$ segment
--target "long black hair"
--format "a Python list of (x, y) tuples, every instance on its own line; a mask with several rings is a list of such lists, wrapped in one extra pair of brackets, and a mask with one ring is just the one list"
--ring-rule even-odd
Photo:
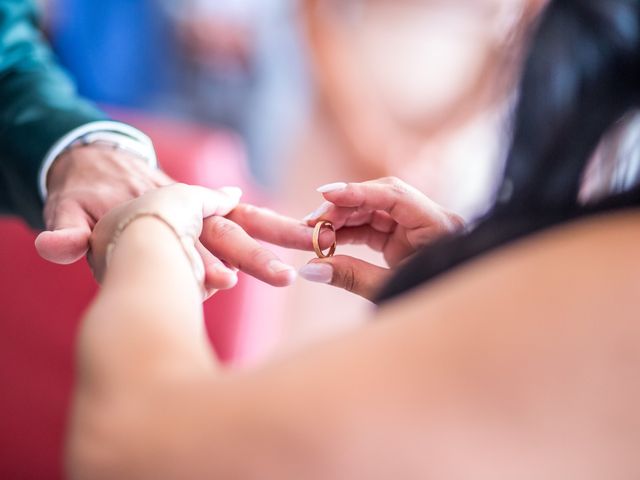
[(538, 230), (594, 212), (640, 204), (640, 189), (607, 198), (596, 204), (582, 207), (577, 200), (580, 186), (588, 162), (604, 134), (629, 111), (640, 106), (640, 0), (553, 0), (542, 14), (532, 37), (519, 88), (519, 98), (513, 122), (513, 135), (501, 189), (495, 206), (471, 233), (442, 241), (427, 248), (395, 276), (380, 294), (378, 300), (382, 301), (407, 290), (477, 255)]

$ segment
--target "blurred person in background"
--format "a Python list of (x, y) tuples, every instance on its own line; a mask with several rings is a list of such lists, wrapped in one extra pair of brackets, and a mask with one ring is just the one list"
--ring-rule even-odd
[(80, 94), (100, 104), (150, 111), (161, 108), (164, 103), (171, 102), (169, 92), (177, 80), (180, 70), (176, 59), (179, 53), (176, 43), (176, 33), (171, 22), (162, 11), (155, 0), (112, 0), (104, 2), (91, 2), (83, 0), (46, 0), (44, 7), (46, 31), (55, 52), (61, 63), (74, 77)]
[(254, 177), (265, 186), (275, 188), (280, 178), (281, 162), (289, 131), (304, 111), (306, 95), (302, 53), (296, 22), (293, 0), (210, 2), (205, 0), (155, 0), (94, 2), (89, 0), (49, 0), (49, 28), (54, 46), (63, 63), (78, 79), (80, 92), (95, 101), (111, 105), (138, 109), (149, 113), (229, 128), (241, 134), (246, 144)]
[[(351, 0), (344, 2), (328, 0), (304, 0), (304, 19), (310, 42), (315, 78), (323, 108), (348, 161), (356, 165), (354, 172), (366, 176), (395, 175), (412, 181), (426, 194), (471, 221), (480, 216), (493, 202), (510, 138), (509, 121), (518, 92), (516, 86), (530, 30), (547, 0), (449, 0)], [(590, 172), (584, 186), (584, 198), (595, 193), (595, 184), (608, 191), (607, 176), (612, 184), (637, 176), (640, 164), (633, 155), (628, 155), (627, 166), (606, 173), (606, 158), (624, 155), (623, 150), (633, 151), (638, 143), (640, 124), (636, 112), (631, 112), (603, 142), (596, 154)]]
[[(604, 185), (605, 196), (584, 202), (580, 193), (599, 142), (615, 133), (621, 120), (640, 106), (640, 6), (636, 0), (555, 0), (546, 8), (528, 54), (513, 123), (513, 136), (497, 201), (479, 223), (465, 232), (459, 218), (398, 179), (332, 184), (319, 188), (331, 206), (308, 220), (332, 219), (339, 243), (362, 242), (383, 250), (392, 270), (384, 273), (369, 266), (338, 275), (341, 257), (313, 261), (315, 279), (346, 288), (382, 304), (366, 326), (247, 372), (222, 368), (205, 340), (201, 314), (202, 283), (189, 253), (203, 228), (203, 218), (232, 218), (238, 223), (267, 216), (282, 242), (291, 247), (300, 222), (242, 204), (220, 192), (185, 185), (157, 189), (103, 217), (92, 235), (93, 266), (104, 286), (84, 319), (77, 358), (78, 370), (72, 421), (69, 429), (67, 465), (72, 478), (410, 479), (495, 478), (567, 479), (634, 478), (639, 468), (640, 414), (638, 291), (640, 216), (640, 182), (628, 177), (623, 188)], [(604, 162), (615, 171), (621, 159), (609, 156)]]
[(194, 118), (211, 124), (226, 125), (241, 133), (247, 144), (250, 162), (256, 179), (277, 194), (283, 178), (283, 158), (289, 146), (291, 134), (305, 113), (308, 95), (304, 53), (297, 17), (297, 0), (246, 0), (230, 2), (213, 2), (206, 0), (173, 1), (172, 16), (179, 26), (180, 39), (188, 69), (189, 77), (186, 84)]
[(304, 19), (311, 47), (314, 77), (319, 90), (322, 111), (334, 142), (338, 144), (343, 161), (353, 165), (351, 176), (362, 179), (393, 174), (412, 182), (430, 197), (471, 220), (482, 214), (490, 204), (503, 166), (508, 140), (507, 122), (516, 93), (515, 88), (528, 31), (546, 0), (348, 0), (303, 0)]

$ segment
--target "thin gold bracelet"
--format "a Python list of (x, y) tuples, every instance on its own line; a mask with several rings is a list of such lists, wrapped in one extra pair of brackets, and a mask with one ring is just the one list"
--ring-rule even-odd
[(161, 214), (157, 212), (139, 212), (124, 220), (119, 224), (115, 231), (112, 239), (106, 248), (105, 261), (105, 265), (108, 266), (111, 257), (119, 239), (128, 226), (129, 226), (135, 221), (142, 218), (153, 218), (162, 222), (171, 230), (180, 244), (183, 251), (187, 257), (197, 282), (201, 289), (204, 297), (206, 297), (206, 290), (204, 285), (205, 273), (204, 262), (196, 250), (193, 238), (187, 235), (183, 235), (175, 228), (173, 224), (169, 221)]

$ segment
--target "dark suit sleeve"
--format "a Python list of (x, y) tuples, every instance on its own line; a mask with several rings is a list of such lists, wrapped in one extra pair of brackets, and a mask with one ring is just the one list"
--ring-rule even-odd
[(38, 173), (44, 157), (53, 144), (68, 132), (86, 123), (104, 119), (104, 115), (92, 105), (79, 97), (72, 82), (57, 64), (50, 50), (37, 28), (36, 9), (32, 0), (0, 0), (0, 210), (19, 214), (36, 226), (40, 224), (42, 207), (37, 188)]

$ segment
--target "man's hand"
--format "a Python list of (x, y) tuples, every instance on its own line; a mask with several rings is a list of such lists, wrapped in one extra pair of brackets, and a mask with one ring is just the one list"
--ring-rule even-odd
[(44, 209), (44, 218), (47, 231), (41, 233), (37, 238), (35, 244), (40, 256), (54, 263), (69, 264), (78, 260), (86, 254), (92, 229), (99, 219), (114, 207), (139, 196), (145, 191), (175, 182), (159, 170), (151, 168), (142, 160), (125, 152), (101, 146), (92, 145), (72, 148), (60, 156), (53, 165), (48, 175), (47, 184), (49, 194)]
[[(74, 147), (57, 159), (49, 173), (48, 186), (49, 194), (44, 212), (47, 231), (41, 233), (36, 240), (36, 248), (44, 259), (61, 264), (73, 263), (84, 256), (87, 252), (93, 227), (110, 210), (157, 187), (176, 183), (160, 171), (149, 167), (141, 160), (124, 152), (99, 146)], [(196, 247), (205, 264), (205, 283), (208, 290), (228, 288), (235, 283), (229, 280), (229, 268), (241, 270), (273, 286), (286, 286), (294, 281), (296, 273), (294, 268), (280, 261), (275, 254), (258, 243), (255, 238), (288, 247), (311, 250), (311, 229), (298, 221), (278, 215), (270, 211), (242, 204), (226, 218), (214, 217), (205, 220), (203, 235)]]

